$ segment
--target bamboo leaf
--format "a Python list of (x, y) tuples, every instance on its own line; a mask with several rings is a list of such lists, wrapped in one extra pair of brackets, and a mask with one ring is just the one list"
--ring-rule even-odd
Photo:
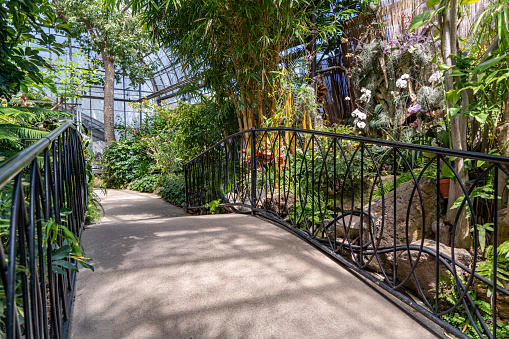
[(65, 245), (54, 251), (52, 253), (52, 260), (57, 260), (65, 258), (71, 253), (71, 247), (67, 245)]
[(77, 265), (65, 260), (53, 260), (52, 262), (54, 268), (55, 266), (55, 265), (75, 271), (78, 271), (78, 269)]

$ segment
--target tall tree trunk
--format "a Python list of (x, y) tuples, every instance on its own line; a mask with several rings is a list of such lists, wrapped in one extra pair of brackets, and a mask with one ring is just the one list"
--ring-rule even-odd
[(114, 124), (114, 78), (115, 74), (114, 67), (114, 57), (110, 56), (104, 51), (101, 52), (104, 65), (105, 74), (104, 97), (104, 130), (105, 136), (106, 146), (108, 146), (115, 141)]
[[(457, 219), (458, 210), (458, 209), (451, 210), (452, 204), (459, 198), (465, 195), (458, 180), (451, 180), (448, 202), (448, 209), (446, 214), (445, 221), (454, 225), (457, 220), (454, 235), (454, 247), (465, 248), (469, 249), (472, 244), (469, 227), (464, 208)], [(449, 0), (444, 20), (442, 32), (442, 41), (444, 63), (450, 66), (455, 66), (455, 60), (454, 55), (458, 55), (457, 42), (457, 20), (458, 0)], [(451, 140), (453, 148), (459, 150), (467, 150), (466, 136), (467, 134), (467, 119), (462, 114), (450, 119)], [(464, 182), (467, 177), (467, 172), (464, 163), (464, 159), (458, 157), (454, 162), (454, 166), (459, 180)], [(446, 91), (454, 90), (454, 78), (447, 74), (445, 78)], [(450, 109), (453, 106), (448, 100), (447, 104)], [(447, 72), (452, 72), (452, 69)]]

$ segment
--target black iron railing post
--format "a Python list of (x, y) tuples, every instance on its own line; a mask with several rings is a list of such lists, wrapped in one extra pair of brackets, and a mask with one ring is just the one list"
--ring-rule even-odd
[(253, 216), (255, 213), (256, 194), (257, 184), (257, 179), (256, 156), (256, 139), (255, 141), (256, 136), (256, 132), (254, 128), (252, 128), (250, 133), (251, 139), (251, 212)]
[(188, 168), (187, 164), (184, 164), (184, 172), (185, 190), (185, 210), (188, 211), (188, 207), (190, 206), (189, 202), (188, 185), (189, 187), (188, 180)]
[[(0, 188), (11, 200), (9, 232), (0, 239), (0, 274), (5, 294), (5, 338), (58, 338), (67, 337), (65, 329), (68, 325), (75, 272), (64, 268), (64, 274), (55, 274), (52, 249), (63, 244), (62, 236), (56, 231), (47, 232), (46, 223), (50, 221), (66, 227), (75, 237), (79, 238), (85, 218), (87, 195), (85, 165), (80, 135), (72, 124), (66, 123), (11, 159), (0, 168)], [(66, 207), (71, 215), (61, 218), (60, 212)], [(63, 263), (76, 263), (71, 258), (62, 258)], [(37, 157), (41, 156), (43, 161), (40, 168)], [(19, 317), (18, 310), (24, 313), (24, 317)], [(17, 271), (21, 267), (26, 268), (21, 272)], [(55, 240), (53, 232), (57, 232)]]
[[(501, 193), (497, 183), (509, 175), (505, 166), (509, 164), (509, 158), (505, 157), (346, 135), (289, 128), (264, 128), (246, 130), (227, 137), (190, 161), (185, 167), (187, 209), (198, 209), (210, 201), (202, 201), (201, 193), (206, 185), (221, 185), (223, 166), (226, 183), (218, 193), (227, 206), (242, 213), (249, 213), (277, 222), (311, 243), (361, 275), (397, 297), (459, 337), (465, 337), (464, 333), (441, 320), (443, 315), (458, 312), (470, 321), (469, 334), (475, 333), (482, 338), (496, 338), (499, 329), (497, 307), (509, 293), (508, 288), (496, 284), (503, 274), (501, 258), (496, 255), (481, 262), (494, 273), (490, 276), (478, 270), (479, 222), (488, 228), (490, 238), (481, 240), (496, 253), (505, 239), (499, 232), (502, 227), (501, 210), (497, 202)], [(442, 162), (454, 173), (454, 181), (462, 187), (465, 199), (457, 211), (455, 225), (467, 206), (470, 211), (470, 221), (474, 226), (473, 236), (476, 246), (474, 251), (456, 246), (454, 239), (455, 226), (449, 227), (445, 218), (447, 205), (439, 192)], [(489, 164), (471, 171), (480, 177), (469, 184), (469, 192), (445, 157), (456, 157)], [(491, 312), (481, 310), (468, 292), (483, 284), (491, 293)], [(215, 148), (220, 154), (211, 161), (219, 161), (219, 175), (203, 176), (203, 165)], [(494, 175), (494, 187), (491, 198), (473, 195), (474, 191), (483, 188), (490, 175)], [(451, 289), (459, 294), (454, 306), (442, 296)], [(412, 152), (426, 153), (417, 167), (411, 165)], [(327, 151), (320, 146), (321, 139), (331, 139), (333, 144)], [(221, 156), (222, 146), (231, 143), (232, 150)], [(322, 223), (324, 232), (314, 231), (317, 223)], [(423, 304), (416, 304), (415, 298), (420, 299)], [(196, 193), (200, 199), (193, 198)]]

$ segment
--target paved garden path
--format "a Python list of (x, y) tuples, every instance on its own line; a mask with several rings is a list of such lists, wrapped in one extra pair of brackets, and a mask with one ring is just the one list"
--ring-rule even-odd
[(442, 337), (444, 332), (426, 322), (418, 322), (407, 313), (408, 309), (384, 297), (313, 247), (281, 228), (254, 217), (234, 214), (206, 216), (192, 216), (165, 202), (155, 195), (122, 190), (109, 190), (102, 202), (107, 214), (100, 223), (85, 230), (82, 240), (88, 256), (94, 259), (95, 272), (82, 269), (78, 275), (69, 337), (78, 339), (151, 338), (410, 338), (416, 339)]

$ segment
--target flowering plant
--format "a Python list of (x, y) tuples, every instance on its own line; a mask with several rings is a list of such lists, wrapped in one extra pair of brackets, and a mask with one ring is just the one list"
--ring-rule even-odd
[[(433, 40), (425, 30), (421, 33), (413, 32), (400, 34), (396, 39), (385, 41), (377, 39), (363, 45), (363, 49), (354, 57), (354, 66), (351, 71), (353, 83), (360, 89), (360, 95), (357, 101), (357, 108), (352, 112), (353, 122), (356, 127), (362, 129), (368, 127), (365, 132), (377, 134), (381, 132), (389, 135), (391, 139), (408, 141), (415, 133), (427, 133), (429, 129), (443, 129), (444, 125), (441, 112), (444, 108), (443, 81), (443, 72), (439, 71), (433, 72), (429, 71), (436, 69), (435, 60), (435, 48)], [(361, 118), (369, 116), (369, 121)]]

